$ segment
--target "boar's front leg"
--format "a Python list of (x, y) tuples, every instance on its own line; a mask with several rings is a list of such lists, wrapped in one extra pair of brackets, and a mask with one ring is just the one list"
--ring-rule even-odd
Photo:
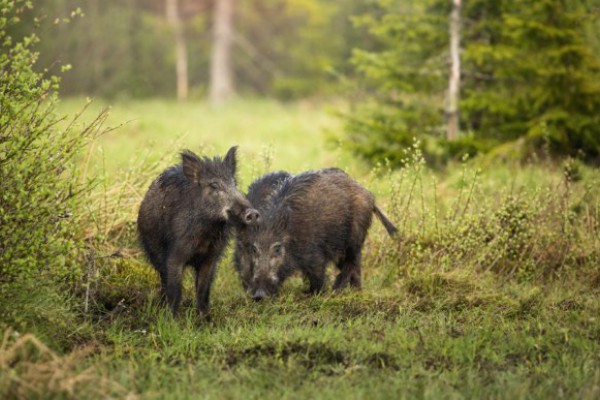
[(198, 256), (192, 261), (195, 271), (196, 307), (200, 316), (209, 319), (209, 306), (211, 286), (216, 272), (218, 257), (207, 257), (205, 258)]

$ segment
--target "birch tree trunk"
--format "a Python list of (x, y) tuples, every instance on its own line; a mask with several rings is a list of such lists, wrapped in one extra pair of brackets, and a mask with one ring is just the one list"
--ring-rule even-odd
[(178, 6), (178, 0), (166, 0), (166, 18), (173, 31), (175, 38), (176, 72), (177, 90), (177, 97), (179, 101), (186, 101), (188, 97), (188, 64), (186, 48), (186, 42), (184, 32), (179, 13)]
[(210, 91), (210, 101), (214, 104), (221, 104), (230, 99), (233, 93), (233, 83), (231, 59), (231, 51), (233, 40), (233, 4), (234, 0), (216, 0), (214, 15), (213, 36), (213, 44), (211, 60)]
[(448, 92), (447, 111), (447, 140), (456, 140), (459, 136), (459, 111), (460, 89), (460, 22), (460, 18), (461, 0), (451, 0), (453, 5), (450, 17), (450, 58), (451, 60)]

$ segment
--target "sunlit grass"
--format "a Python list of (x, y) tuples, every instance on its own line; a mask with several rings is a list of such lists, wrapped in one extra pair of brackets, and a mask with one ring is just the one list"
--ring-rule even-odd
[[(240, 179), (248, 184), (251, 178), (263, 172), (255, 169), (288, 170), (292, 172), (338, 165), (352, 165), (352, 161), (327, 139), (327, 132), (338, 132), (341, 124), (339, 119), (333, 115), (333, 106), (328, 110), (310, 103), (282, 104), (267, 100), (239, 101), (217, 108), (205, 102), (178, 103), (159, 100), (147, 100), (132, 102), (108, 102), (99, 100), (93, 102), (84, 116), (89, 118), (102, 108), (111, 107), (108, 125), (120, 127), (98, 141), (92, 154), (95, 173), (100, 167), (110, 174), (129, 166), (132, 161), (145, 154), (149, 154), (151, 161), (164, 157), (171, 163), (178, 162), (178, 153), (183, 147), (207, 155), (224, 154), (230, 146), (238, 145), (240, 157)], [(60, 111), (74, 113), (85, 104), (85, 99), (68, 99), (61, 103)]]

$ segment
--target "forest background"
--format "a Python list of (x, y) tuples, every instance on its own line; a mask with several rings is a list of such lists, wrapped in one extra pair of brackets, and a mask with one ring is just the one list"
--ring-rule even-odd
[[(518, 0), (457, 2), (438, 0), (420, 2), (347, 0), (334, 2), (321, 0), (215, 1), (199, 0), (107, 1), (41, 0), (35, 3), (41, 18), (38, 33), (48, 39), (41, 42), (39, 64), (53, 74), (68, 65), (74, 67), (62, 77), (61, 92), (66, 95), (88, 95), (112, 98), (178, 97), (217, 100), (214, 87), (226, 85), (219, 97), (240, 96), (268, 97), (284, 101), (311, 98), (347, 98), (354, 107), (347, 119), (348, 146), (366, 158), (398, 164), (415, 137), (422, 139), (426, 158), (434, 164), (469, 153), (488, 152), (506, 143), (522, 139), (517, 146), (504, 146), (502, 152), (524, 156), (545, 146), (549, 152), (597, 162), (600, 155), (598, 133), (600, 26), (597, 0), (527, 2)], [(457, 127), (449, 131), (449, 120), (453, 118)], [(83, 5), (82, 14), (71, 14)], [(22, 23), (25, 32), (32, 27)], [(441, 140), (452, 136), (452, 143)]]

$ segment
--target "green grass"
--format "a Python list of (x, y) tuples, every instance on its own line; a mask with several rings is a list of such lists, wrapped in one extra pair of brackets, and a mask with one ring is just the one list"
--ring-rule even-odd
[[(472, 287), (471, 277), (443, 275), (437, 294), (423, 296), (410, 289), (412, 281), (396, 287), (378, 288), (368, 285), (362, 293), (306, 297), (293, 287), (276, 300), (256, 305), (242, 297), (239, 289), (223, 293), (223, 283), (217, 285), (220, 295), (214, 297), (213, 322), (207, 326), (195, 326), (192, 312), (179, 322), (164, 314), (144, 320), (133, 318), (127, 323), (109, 326), (106, 336), (116, 351), (100, 361), (108, 375), (119, 376), (119, 371), (129, 371), (130, 375), (119, 379), (120, 384), (137, 392), (156, 392), (174, 398), (194, 396), (193, 387), (201, 394), (211, 398), (280, 398), (330, 397), (337, 394), (353, 398), (372, 396), (376, 398), (452, 398), (456, 397), (547, 398), (561, 392), (567, 397), (591, 398), (598, 383), (598, 325), (594, 317), (598, 311), (598, 300), (567, 292), (542, 294), (540, 289), (506, 282), (501, 286), (486, 277), (478, 277), (478, 288)], [(165, 387), (177, 388), (173, 391), (164, 392)]]
[[(93, 261), (83, 266), (89, 274), (82, 290), (89, 284), (89, 312), (83, 313), (83, 291), (70, 298), (79, 317), (69, 316), (70, 329), (57, 322), (59, 313), (22, 325), (19, 335), (7, 329), (0, 351), (0, 393), (10, 397), (105, 397), (245, 399), (364, 398), (382, 399), (443, 398), (573, 398), (592, 399), (600, 397), (600, 302), (599, 171), (579, 165), (580, 181), (565, 180), (562, 165), (549, 163), (521, 165), (466, 163), (435, 173), (424, 168), (416, 151), (409, 154), (414, 160), (406, 170), (370, 169), (330, 142), (340, 134), (341, 123), (330, 113), (310, 104), (281, 105), (266, 101), (241, 101), (216, 110), (203, 103), (179, 104), (157, 101), (115, 103), (110, 123), (130, 122), (94, 144), (82, 163), (99, 183), (80, 219), (93, 247)], [(307, 296), (300, 276), (291, 278), (278, 298), (256, 304), (244, 294), (227, 253), (212, 289), (212, 320), (207, 323), (194, 318), (191, 274), (185, 281), (184, 314), (176, 320), (156, 302), (158, 280), (135, 243), (135, 216), (146, 186), (162, 168), (178, 161), (177, 152), (184, 147), (207, 154), (222, 153), (232, 144), (240, 145), (240, 176), (243, 189), (255, 177), (268, 170), (284, 169), (294, 172), (328, 166), (342, 166), (369, 188), (402, 232), (397, 240), (388, 238), (378, 222), (374, 222), (364, 249), (363, 290)], [(61, 106), (71, 113), (82, 102), (70, 99)], [(34, 331), (50, 349), (24, 334)]]

